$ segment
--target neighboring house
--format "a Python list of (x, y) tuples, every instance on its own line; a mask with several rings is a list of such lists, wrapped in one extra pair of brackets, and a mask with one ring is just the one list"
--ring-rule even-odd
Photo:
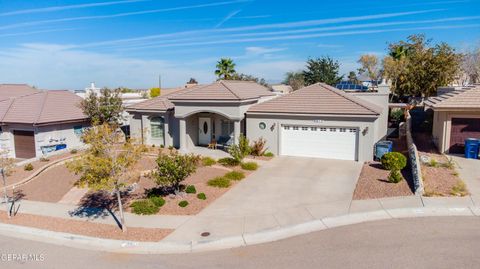
[(179, 148), (185, 152), (196, 146), (208, 145), (213, 140), (227, 139), (235, 142), (241, 133), (245, 133), (245, 112), (253, 105), (274, 97), (273, 93), (267, 88), (256, 83), (245, 81), (218, 81), (208, 85), (200, 85), (172, 92), (171, 94), (163, 95), (141, 103), (128, 107), (127, 111), (132, 115), (130, 127), (131, 137), (139, 139), (146, 144), (172, 146)]
[(466, 138), (480, 138), (480, 86), (471, 86), (473, 87), (453, 88), (440, 88), (436, 96), (428, 98), (425, 102), (426, 108), (434, 111), (432, 135), (435, 144), (440, 152), (445, 153), (463, 153), (464, 149), (464, 142)]
[(131, 135), (140, 139), (146, 144), (174, 146), (186, 151), (196, 146), (209, 144), (213, 139), (217, 140), (229, 135), (236, 141), (241, 132), (251, 140), (256, 140), (262, 137), (267, 140), (268, 150), (277, 155), (303, 156), (366, 161), (373, 160), (373, 145), (386, 136), (388, 115), (388, 92), (368, 93), (346, 93), (325, 84), (316, 84), (277, 98), (265, 87), (253, 82), (239, 81), (220, 81), (212, 84), (186, 89), (152, 99), (129, 107), (127, 111), (132, 114)]
[(2, 84), (0, 87), (0, 123), (1, 127), (0, 142), (1, 149), (8, 151), (9, 156), (15, 158), (29, 158), (38, 157), (50, 152), (66, 148), (74, 148), (81, 147), (83, 144), (80, 138), (84, 128), (89, 126), (89, 122), (87, 117), (77, 105), (82, 99), (70, 91), (59, 90), (55, 91), (37, 90), (27, 85), (21, 84)]
[(272, 92), (280, 94), (288, 94), (293, 92), (293, 88), (289, 85), (281, 84), (274, 84), (276, 85), (271, 85), (272, 91)]
[(262, 137), (266, 139), (268, 150), (277, 155), (329, 158), (334, 159), (354, 160), (363, 162), (372, 160), (374, 144), (384, 138), (387, 132), (388, 108), (388, 93), (347, 93), (325, 84), (319, 83), (298, 90), (292, 93), (251, 107), (247, 112), (247, 135), (250, 140), (256, 140)]

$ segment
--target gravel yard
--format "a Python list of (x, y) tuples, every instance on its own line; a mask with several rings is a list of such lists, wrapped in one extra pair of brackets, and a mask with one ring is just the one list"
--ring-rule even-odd
[(18, 214), (10, 219), (8, 219), (6, 215), (3, 211), (0, 215), (0, 222), (4, 223), (37, 228), (42, 229), (59, 232), (71, 233), (75, 234), (102, 238), (122, 240), (145, 241), (158, 242), (173, 231), (168, 229), (134, 228), (128, 228), (128, 222), (127, 225), (127, 232), (123, 233), (118, 226), (94, 223), (85, 221), (70, 220), (50, 217), (25, 214)]

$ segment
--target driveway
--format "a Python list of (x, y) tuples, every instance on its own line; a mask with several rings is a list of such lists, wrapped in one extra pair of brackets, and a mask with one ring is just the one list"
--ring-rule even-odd
[[(197, 215), (188, 221), (167, 237), (164, 241), (191, 240), (200, 240), (218, 237), (235, 236), (288, 225), (293, 225), (309, 221), (326, 216), (347, 214), (359, 174), (363, 164), (351, 161), (310, 158), (288, 157), (278, 157), (261, 165), (260, 169), (252, 174)], [(206, 230), (212, 235), (208, 238), (202, 238), (198, 235)]]
[(480, 203), (480, 160), (476, 159), (467, 159), (462, 156), (458, 155), (450, 155), (456, 163), (458, 168), (457, 168), (460, 178), (466, 183), (467, 187), (471, 194), (473, 199), (477, 199)]

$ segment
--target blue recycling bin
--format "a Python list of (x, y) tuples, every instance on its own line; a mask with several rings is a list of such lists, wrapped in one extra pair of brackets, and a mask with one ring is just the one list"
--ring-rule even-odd
[(375, 152), (374, 154), (375, 160), (380, 160), (384, 154), (391, 152), (392, 152), (393, 148), (393, 142), (391, 141), (381, 141), (375, 144)]
[(465, 150), (464, 155), (465, 153), (465, 158), (472, 159), (478, 159), (479, 152), (480, 146), (480, 140), (478, 139), (473, 138), (469, 138), (465, 140)]

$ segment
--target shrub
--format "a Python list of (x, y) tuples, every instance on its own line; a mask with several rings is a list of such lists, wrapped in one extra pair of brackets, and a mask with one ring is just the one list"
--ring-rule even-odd
[(266, 140), (262, 137), (252, 143), (251, 148), (251, 155), (256, 156), (261, 156), (265, 154), (266, 149), (265, 147), (266, 141)]
[(172, 187), (177, 191), (179, 191), (180, 183), (193, 173), (196, 171), (196, 166), (200, 157), (192, 154), (186, 155), (180, 154), (176, 151), (172, 151), (168, 154), (160, 154), (156, 160), (157, 166), (156, 170), (152, 172), (151, 176), (155, 182), (157, 184), (161, 186)]
[(240, 135), (239, 139), (238, 144), (235, 144), (229, 147), (228, 151), (231, 156), (239, 163), (243, 160), (245, 156), (249, 155), (251, 153), (251, 149), (249, 144), (249, 140), (243, 135)]
[(455, 167), (455, 163), (452, 158), (448, 158), (447, 162), (442, 164), (442, 166), (448, 169), (453, 170)]
[(130, 205), (133, 213), (141, 215), (150, 215), (155, 214), (159, 211), (159, 207), (152, 201), (149, 199), (142, 199), (144, 200), (139, 200), (135, 201)]
[(190, 185), (186, 187), (185, 192), (188, 193), (195, 194), (197, 192), (195, 187), (194, 185)]
[(235, 180), (237, 181), (242, 179), (246, 177), (245, 176), (243, 172), (237, 171), (232, 171), (227, 173), (223, 176), (226, 178), (231, 180)]
[(47, 162), (51, 160), (46, 157), (42, 156), (39, 160), (42, 162)]
[(174, 151), (174, 147), (173, 146), (169, 146), (168, 149), (172, 151), (173, 149)]
[(225, 157), (227, 158), (222, 158), (218, 160), (218, 163), (222, 164), (220, 165), (229, 166), (235, 166), (240, 164), (240, 162), (233, 158)]
[(162, 197), (158, 196), (152, 196), (148, 198), (150, 201), (154, 203), (157, 207), (161, 207), (165, 204), (165, 200)]
[(207, 197), (206, 197), (205, 193), (199, 193), (198, 195), (197, 193), (197, 198), (201, 200), (206, 200)]
[(258, 169), (258, 164), (254, 162), (245, 162), (241, 164), (241, 168), (245, 170), (253, 171)]
[(231, 184), (230, 180), (228, 178), (224, 177), (215, 177), (207, 182), (208, 185), (213, 187), (222, 188), (228, 188)]
[(187, 206), (188, 206), (189, 203), (187, 202), (189, 201), (183, 200), (179, 202), (178, 205), (183, 208)]
[(465, 183), (461, 180), (459, 180), (452, 188), (450, 194), (456, 196), (463, 196), (461, 197), (468, 195), (468, 192)]
[(263, 156), (268, 157), (274, 157), (274, 154), (271, 152), (265, 152), (263, 155)]
[(431, 167), (438, 167), (438, 162), (434, 159), (432, 158), (429, 163), (428, 165)]
[(78, 150), (77, 149), (74, 149), (70, 150), (71, 155), (72, 154), (74, 154), (78, 153)]
[(216, 162), (213, 158), (207, 157), (203, 157), (202, 160), (202, 165), (205, 166), (211, 166), (215, 164)]
[(30, 163), (29, 163), (25, 165), (24, 168), (25, 171), (32, 171), (34, 168), (32, 164)]
[(406, 166), (407, 162), (407, 161), (406, 157), (402, 154), (398, 152), (390, 152), (388, 153), (383, 155), (381, 159), (381, 162), (384, 168), (390, 170), (390, 173), (388, 178), (390, 182), (395, 183), (396, 183), (400, 182), (403, 178), (400, 173), (400, 170), (404, 168)]
[(161, 149), (165, 148), (165, 145), (161, 144), (163, 145), (160, 145), (160, 148), (163, 148)]
[(392, 108), (392, 111), (390, 113), (390, 117), (393, 121), (400, 122), (403, 118), (404, 120), (404, 113), (402, 109), (393, 110)]
[(244, 156), (239, 146), (234, 144), (235, 145), (231, 145), (228, 149), (228, 153), (233, 157), (230, 159), (234, 159), (238, 165), (243, 159), (244, 159), (245, 155)]

